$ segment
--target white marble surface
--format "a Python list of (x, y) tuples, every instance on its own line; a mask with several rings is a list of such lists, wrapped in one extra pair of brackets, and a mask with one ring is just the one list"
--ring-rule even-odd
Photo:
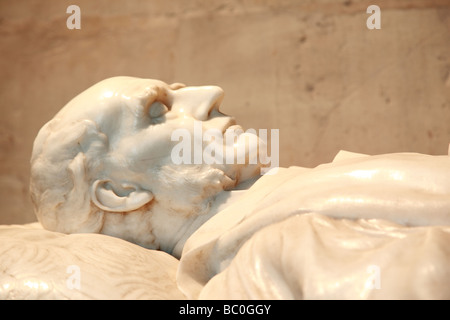
[(448, 299), (450, 295), (449, 281), (450, 273), (450, 251), (447, 244), (450, 240), (450, 227), (419, 227), (409, 228), (382, 220), (339, 220), (313, 213), (307, 213), (292, 216), (262, 229), (244, 243), (230, 262), (222, 260), (211, 264), (215, 266), (220, 265), (220, 272), (209, 280), (198, 296), (201, 299), (398, 299)]
[(175, 258), (163, 252), (149, 250), (120, 239), (98, 234), (74, 234), (68, 235), (43, 229), (38, 223), (23, 225), (0, 226), (0, 299), (155, 299), (183, 299), (184, 295), (178, 290), (175, 279), (178, 262)]
[[(378, 298), (449, 298), (450, 252), (447, 246), (450, 234), (450, 160), (448, 156), (430, 156), (418, 154), (396, 154), (369, 156), (340, 152), (334, 162), (311, 169), (295, 167), (280, 169), (276, 175), (262, 177), (237, 201), (205, 223), (187, 242), (182, 255), (177, 277), (181, 289), (189, 298), (296, 298), (329, 299), (342, 297), (351, 299)], [(366, 269), (373, 264), (380, 270), (381, 289), (377, 290), (366, 290), (365, 285), (371, 275)]]

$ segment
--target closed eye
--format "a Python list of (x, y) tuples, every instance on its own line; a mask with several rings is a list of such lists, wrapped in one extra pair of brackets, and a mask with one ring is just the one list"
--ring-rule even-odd
[(149, 114), (152, 119), (160, 117), (167, 113), (169, 110), (169, 108), (165, 105), (162, 103), (158, 101), (156, 101), (152, 103), (149, 108)]

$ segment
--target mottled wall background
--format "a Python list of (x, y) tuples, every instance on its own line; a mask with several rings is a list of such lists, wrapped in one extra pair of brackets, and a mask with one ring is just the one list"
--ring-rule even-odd
[[(280, 129), (280, 164), (284, 166), (295, 165), (311, 167), (331, 160), (339, 149), (371, 154), (408, 151), (435, 154), (446, 154), (450, 140), (450, 1), (446, 0), (284, 0), (280, 1), (246, 0), (241, 1), (181, 0), (170, 1), (108, 0), (73, 0), (69, 1), (31, 0), (12, 1), (0, 0), (0, 102), (0, 194), (1, 206), (0, 223), (21, 223), (35, 221), (28, 194), (29, 162), (33, 140), (40, 127), (74, 96), (94, 83), (107, 77), (125, 75), (160, 79), (169, 82), (183, 82), (189, 85), (215, 84), (224, 88), (226, 95), (222, 109), (226, 113), (234, 115), (245, 128)], [(376, 3), (381, 9), (381, 30), (370, 30), (366, 27), (367, 7)], [(81, 30), (70, 30), (66, 28), (67, 6), (77, 4), (81, 10)]]

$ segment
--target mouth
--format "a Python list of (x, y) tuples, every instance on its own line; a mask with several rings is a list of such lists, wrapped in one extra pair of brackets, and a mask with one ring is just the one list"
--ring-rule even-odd
[(224, 134), (228, 130), (233, 130), (242, 129), (238, 124), (237, 126), (236, 121), (234, 117), (224, 115), (220, 115), (209, 119), (207, 122), (207, 127), (221, 130), (221, 133)]
[(231, 117), (227, 117), (228, 119), (225, 124), (221, 127), (222, 129), (222, 134), (226, 134), (224, 133), (229, 130), (233, 130), (242, 129), (239, 125), (236, 124), (236, 120), (235, 119)]

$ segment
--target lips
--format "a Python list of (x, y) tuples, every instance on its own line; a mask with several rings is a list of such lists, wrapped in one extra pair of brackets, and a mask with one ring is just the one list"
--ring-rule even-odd
[(235, 119), (230, 117), (227, 117), (228, 119), (226, 123), (222, 127), (222, 134), (223, 134), (228, 130), (235, 130), (239, 128), (241, 128), (238, 124), (237, 126)]
[(229, 116), (221, 115), (219, 116), (213, 117), (209, 119), (210, 120), (204, 122), (204, 125), (206, 129), (220, 129), (223, 135), (227, 130), (231, 128), (232, 129), (236, 127), (241, 127), (237, 125), (236, 126), (236, 122), (234, 118)]
[(240, 125), (234, 124), (226, 128), (223, 132), (225, 134), (226, 132), (230, 132), (230, 131), (236, 134), (240, 134), (243, 133), (243, 129)]

